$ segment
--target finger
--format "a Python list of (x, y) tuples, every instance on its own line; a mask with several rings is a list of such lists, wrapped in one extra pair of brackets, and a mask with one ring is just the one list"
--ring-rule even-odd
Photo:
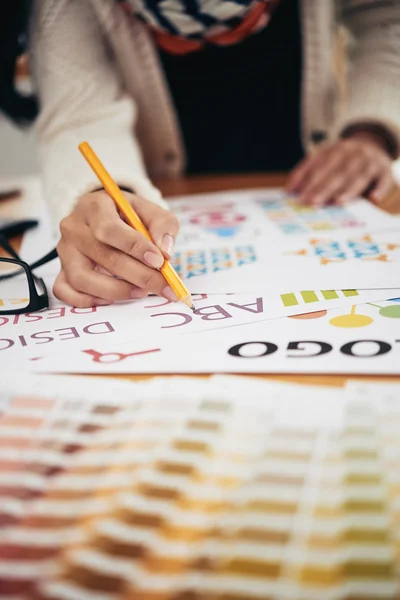
[(94, 236), (99, 242), (118, 249), (130, 256), (135, 258), (153, 268), (159, 269), (163, 265), (164, 257), (158, 248), (142, 234), (136, 231), (122, 220), (115, 209), (113, 201), (106, 195), (101, 201), (97, 201), (87, 215), (86, 219), (90, 229)]
[(299, 203), (306, 204), (319, 205), (325, 203), (329, 200), (329, 196), (324, 192), (332, 181), (343, 173), (343, 158), (339, 152), (334, 152), (324, 160), (315, 164), (313, 170), (309, 175), (302, 188), (299, 198)]
[(179, 231), (179, 221), (173, 213), (136, 196), (131, 199), (132, 204), (148, 229), (151, 236), (155, 244), (163, 253), (166, 258), (171, 258), (175, 241)]
[[(130, 297), (132, 299), (140, 299), (145, 297), (148, 296), (148, 292), (145, 290), (133, 285), (131, 290)], [(99, 265), (95, 265), (94, 270), (97, 272), (113, 277), (112, 274), (105, 269)]]
[(108, 305), (109, 301), (99, 298), (97, 298), (91, 295), (79, 292), (73, 289), (67, 281), (63, 270), (62, 269), (57, 277), (53, 286), (53, 293), (55, 297), (65, 303), (78, 308), (89, 308), (95, 306)]
[(375, 186), (372, 190), (368, 195), (368, 198), (372, 201), (379, 204), (388, 196), (392, 189), (394, 185), (394, 179), (392, 173), (390, 169), (384, 171), (377, 181)]
[(348, 204), (352, 200), (361, 195), (366, 185), (365, 175), (361, 174), (353, 179), (352, 183), (338, 193), (334, 200), (335, 203), (342, 205)]
[(300, 162), (292, 171), (289, 176), (288, 182), (286, 187), (287, 191), (293, 193), (299, 191), (305, 180), (309, 172), (312, 168), (313, 163), (315, 159), (315, 156), (309, 156)]
[(372, 163), (366, 164), (365, 159), (363, 162), (357, 165), (355, 169), (349, 171), (348, 177), (344, 179), (342, 189), (339, 189), (334, 200), (337, 204), (345, 204), (366, 192), (364, 191), (371, 186), (371, 182), (375, 181), (379, 167), (376, 163)]
[[(141, 262), (116, 249), (101, 243), (96, 240), (89, 234), (84, 233), (75, 239), (76, 247), (80, 253), (118, 278), (135, 286), (142, 289), (147, 293), (153, 293), (160, 296), (163, 296), (172, 301), (178, 300), (162, 275), (159, 271), (148, 267)], [(117, 280), (109, 277), (108, 279)]]
[(333, 201), (337, 203), (337, 199), (342, 193), (346, 193), (349, 187), (357, 180), (357, 185), (353, 186), (357, 195), (363, 188), (358, 186), (358, 182), (359, 178), (364, 178), (364, 183), (367, 179), (368, 168), (366, 165), (366, 159), (362, 156), (355, 155), (344, 163), (339, 161), (336, 165), (336, 168), (326, 174), (325, 180), (320, 182), (320, 186), (310, 191), (310, 196), (307, 200), (317, 207)]
[(119, 301), (129, 299), (132, 291), (132, 285), (128, 282), (111, 277), (95, 271), (92, 261), (82, 254), (74, 247), (66, 247), (60, 242), (58, 249), (59, 255), (65, 275), (67, 281), (74, 290), (89, 295), (104, 299), (110, 301)]

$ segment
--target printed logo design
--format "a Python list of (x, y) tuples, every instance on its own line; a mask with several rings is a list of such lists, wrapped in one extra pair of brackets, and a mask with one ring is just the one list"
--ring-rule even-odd
[(293, 197), (289, 197), (285, 199), (261, 199), (257, 200), (257, 204), (261, 207), (271, 221), (280, 228), (282, 232), (289, 235), (296, 234), (306, 234), (324, 231), (332, 231), (345, 228), (349, 229), (365, 226), (365, 223), (355, 218), (346, 208), (338, 206), (331, 206), (320, 208), (314, 208), (302, 205)]
[[(196, 227), (197, 232), (201, 229), (206, 232), (214, 235), (219, 238), (230, 238), (235, 236), (239, 231), (241, 227), (247, 220), (247, 216), (238, 211), (237, 206), (232, 202), (225, 202), (214, 205), (209, 203), (200, 209), (187, 206), (178, 207), (174, 210), (181, 220), (181, 233), (185, 234), (185, 225), (190, 227), (191, 225)], [(194, 234), (188, 232), (186, 235), (191, 238)]]
[[(280, 296), (282, 302), (285, 307), (297, 306), (303, 302), (307, 304), (309, 303), (320, 302), (322, 299), (327, 300), (332, 300), (340, 298), (340, 293), (345, 297), (351, 297), (359, 295), (357, 290), (322, 290), (318, 291), (308, 290), (305, 291), (299, 291), (301, 298), (300, 298), (293, 292), (282, 294)], [(321, 298), (317, 295), (319, 294), (323, 297)]]
[(356, 259), (360, 259), (366, 261), (371, 261), (390, 262), (394, 252), (400, 249), (400, 244), (375, 242), (371, 235), (365, 235), (359, 238), (345, 240), (313, 239), (309, 240), (309, 247), (301, 249), (297, 251), (286, 253), (289, 255), (293, 255), (311, 257), (317, 257), (322, 265), (327, 265), (331, 263), (339, 263), (347, 260)]
[(246, 219), (245, 215), (236, 213), (231, 209), (212, 210), (200, 212), (190, 218), (189, 223), (202, 227), (207, 231), (215, 234), (220, 237), (233, 237), (238, 231), (241, 225)]
[[(368, 326), (374, 322), (374, 317), (356, 312), (357, 307), (353, 305), (349, 313), (334, 316), (329, 320), (329, 324), (335, 327), (346, 328), (356, 328)], [(367, 303), (368, 305), (379, 309), (378, 314), (385, 318), (400, 318), (400, 298), (394, 298), (388, 301), (394, 303), (382, 307), (373, 303)], [(299, 319), (316, 319), (324, 317), (328, 314), (326, 310), (319, 311), (300, 315), (291, 316), (288, 318)]]
[(177, 273), (182, 277), (187, 279), (197, 276), (231, 269), (256, 262), (257, 258), (253, 245), (244, 245), (231, 248), (224, 248), (179, 252), (175, 253), (173, 259), (172, 263)]

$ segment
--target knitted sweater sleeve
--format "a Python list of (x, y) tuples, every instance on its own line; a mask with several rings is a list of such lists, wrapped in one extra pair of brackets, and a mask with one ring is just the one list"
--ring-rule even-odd
[(99, 182), (77, 149), (79, 143), (86, 140), (91, 144), (120, 186), (132, 189), (147, 200), (166, 206), (158, 190), (153, 187), (147, 177), (140, 149), (134, 135), (136, 108), (134, 101), (125, 91), (112, 55), (89, 3), (85, 0), (35, 0), (31, 33), (31, 59), (33, 74), (41, 108), (37, 124), (38, 143), (44, 183), (45, 194), (56, 228), (61, 219), (69, 213), (81, 195), (99, 188)]
[[(400, 35), (400, 2), (383, 3), (377, 2), (362, 3), (358, 6), (354, 0), (341, 0), (341, 20), (349, 33), (346, 110), (336, 125), (338, 132), (345, 133), (360, 127), (383, 133), (393, 158), (400, 156), (400, 96), (399, 92), (400, 72), (400, 55), (399, 51)], [(382, 8), (384, 4), (391, 5)]]

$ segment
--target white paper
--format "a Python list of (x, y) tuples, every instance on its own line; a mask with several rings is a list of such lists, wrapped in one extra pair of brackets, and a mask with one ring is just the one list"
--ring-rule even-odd
[(365, 200), (355, 200), (346, 207), (326, 206), (318, 209), (299, 204), (295, 197), (278, 188), (274, 189), (269, 188), (208, 194), (200, 194), (171, 200), (171, 207), (180, 220), (181, 229), (178, 241), (179, 246), (198, 243), (202, 244), (246, 240), (251, 240), (260, 235), (267, 235), (270, 240), (286, 241), (297, 237), (307, 237), (340, 231), (355, 234), (366, 232), (370, 229), (377, 231), (398, 226), (394, 217)]
[[(349, 290), (339, 291), (327, 290), (315, 292), (304, 290), (298, 292), (262, 294), (230, 295), (193, 295), (196, 310), (195, 314), (182, 303), (173, 303), (163, 298), (152, 296), (144, 299), (111, 305), (80, 309), (67, 306), (53, 297), (50, 298), (50, 309), (35, 313), (0, 316), (0, 356), (2, 361), (22, 366), (22, 361), (40, 360), (50, 354), (70, 351), (87, 347), (95, 339), (109, 346), (126, 342), (135, 342), (155, 335), (162, 339), (176, 335), (217, 329), (314, 311), (324, 311), (337, 306), (347, 307), (368, 301), (382, 300), (391, 296), (391, 291), (400, 294), (400, 290), (375, 290), (365, 291)], [(2, 283), (0, 301), (4, 309), (14, 309), (27, 304), (26, 291), (17, 278)], [(44, 276), (49, 292), (52, 288), (53, 276)]]
[(368, 234), (349, 238), (340, 236), (332, 237), (308, 238), (282, 245), (277, 243), (271, 248), (267, 240), (252, 243), (214, 246), (210, 248), (193, 248), (176, 254), (173, 262), (192, 293), (206, 293), (234, 292), (268, 292), (287, 289), (362, 289), (395, 288), (400, 286), (400, 231)]
[[(181, 230), (173, 263), (192, 293), (222, 294), (227, 293), (268, 293), (288, 289), (360, 289), (400, 287), (400, 231), (373, 233), (398, 227), (398, 220), (363, 199), (355, 201), (347, 207), (326, 207), (318, 210), (298, 205), (281, 190), (268, 189), (199, 195), (171, 201), (171, 207), (181, 220)], [(52, 230), (44, 201), (40, 195), (40, 185), (32, 183), (31, 187), (32, 205), (41, 221), (40, 227), (25, 234), (20, 254), (30, 263), (52, 250), (57, 241), (57, 233)], [(41, 269), (38, 274), (56, 275), (59, 269), (59, 261), (54, 261)]]
[(34, 369), (52, 372), (117, 373), (214, 373), (222, 372), (277, 373), (400, 374), (400, 302), (380, 302), (376, 304), (355, 306), (351, 309), (340, 309), (303, 316), (272, 320), (229, 328), (219, 331), (183, 335), (173, 340), (164, 341), (156, 337), (141, 343), (123, 343), (116, 346), (106, 346), (96, 343), (86, 347), (84, 351), (69, 355), (55, 356), (32, 364)]

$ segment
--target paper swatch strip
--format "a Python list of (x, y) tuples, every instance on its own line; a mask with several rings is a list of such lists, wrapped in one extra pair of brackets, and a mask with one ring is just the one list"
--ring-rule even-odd
[[(399, 590), (398, 534), (399, 496), (396, 458), (400, 443), (393, 430), (400, 421), (399, 402), (382, 403), (337, 390), (273, 385), (236, 379), (213, 382), (165, 382), (144, 402), (123, 408), (120, 418), (109, 428), (94, 434), (91, 446), (78, 454), (66, 473), (52, 479), (45, 497), (34, 502), (19, 525), (6, 527), (0, 569), (2, 587), (11, 597), (28, 589), (36, 598), (77, 598), (174, 600), (179, 598), (319, 600), (325, 598), (372, 600), (396, 600)], [(239, 397), (246, 388), (247, 399)]]

